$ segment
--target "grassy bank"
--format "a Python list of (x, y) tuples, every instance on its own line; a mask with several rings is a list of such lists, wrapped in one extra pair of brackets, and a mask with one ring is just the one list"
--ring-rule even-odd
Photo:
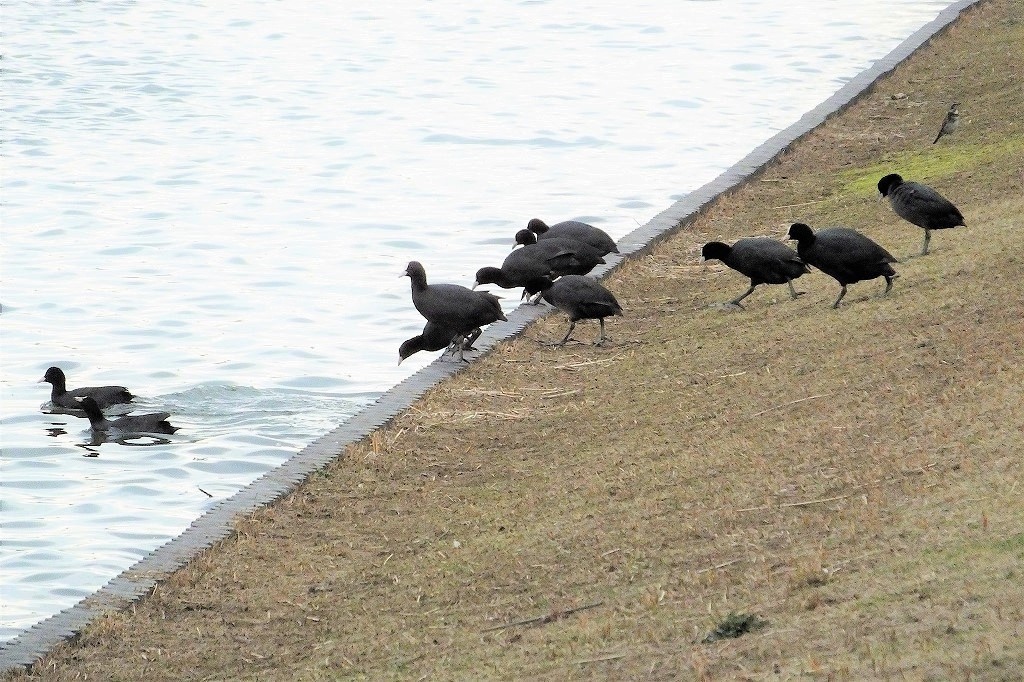
[[(1024, 249), (1023, 1), (994, 0), (972, 10), (849, 109), (808, 136), (757, 178), (721, 200), (651, 254), (626, 264), (608, 281), (627, 313), (608, 322), (611, 345), (544, 346), (564, 334), (565, 316), (553, 315), (442, 386), (281, 502), (240, 523), (237, 534), (180, 571), (129, 612), (110, 616), (18, 678), (57, 680), (305, 679), (687, 679), (819, 677), (825, 679), (1021, 679), (1024, 675), (1024, 367)], [(806, 295), (792, 302), (785, 287), (759, 288), (739, 311), (713, 306), (745, 290), (747, 280), (719, 265), (700, 263), (701, 244), (756, 234), (781, 236), (794, 221), (856, 227), (887, 247), (902, 261), (892, 293), (881, 298), (882, 281), (854, 284), (839, 310), (830, 309), (839, 285), (817, 271), (797, 281)], [(922, 231), (900, 220), (878, 199), (874, 184), (889, 171), (933, 185), (962, 208), (969, 227), (935, 233), (930, 256), (917, 258)], [(730, 613), (755, 615), (763, 625), (738, 638), (703, 641)], [(963, 102), (964, 121), (955, 135), (930, 144), (952, 99)], [(597, 328), (581, 324), (575, 338), (589, 340)]]

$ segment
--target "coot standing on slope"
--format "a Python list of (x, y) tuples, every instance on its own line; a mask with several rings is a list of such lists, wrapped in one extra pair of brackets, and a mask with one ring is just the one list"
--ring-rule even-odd
[(894, 278), (898, 276), (891, 264), (898, 262), (888, 251), (867, 237), (852, 229), (841, 227), (824, 228), (815, 233), (807, 224), (795, 223), (789, 229), (789, 238), (798, 241), (798, 254), (803, 261), (837, 280), (841, 285), (841, 292), (832, 307), (837, 309), (847, 290), (847, 285), (860, 281), (883, 277), (886, 281), (885, 293), (889, 293)]
[(891, 207), (898, 216), (924, 229), (925, 235), (921, 255), (927, 255), (931, 236), (931, 230), (948, 229), (966, 225), (963, 216), (957, 207), (931, 187), (915, 182), (904, 181), (899, 174), (889, 174), (879, 180), (878, 189), (882, 196), (888, 198)]
[(532, 244), (513, 250), (505, 258), (501, 267), (487, 267), (479, 269), (476, 274), (474, 288), (486, 284), (494, 284), (503, 288), (524, 287), (523, 297), (539, 293), (563, 271), (572, 266), (575, 259), (575, 251), (571, 249), (561, 248), (553, 254), (540, 244)]
[(418, 261), (410, 261), (404, 275), (410, 277), (413, 304), (422, 316), (437, 326), (436, 330), (429, 333), (433, 336), (432, 343), (436, 343), (436, 335), (446, 330), (453, 334), (448, 340), (457, 342), (462, 360), (467, 346), (465, 337), (474, 334), (478, 328), (499, 320), (505, 320), (498, 297), (486, 292), (475, 292), (463, 286), (451, 284), (428, 285), (424, 268)]
[(750, 278), (750, 286), (744, 293), (732, 300), (730, 304), (742, 307), (741, 301), (753, 292), (759, 284), (788, 284), (793, 300), (803, 293), (795, 290), (792, 281), (809, 271), (808, 266), (793, 249), (774, 239), (762, 237), (741, 239), (731, 246), (721, 242), (709, 242), (703, 246), (702, 255), (705, 260), (718, 259), (731, 268)]
[(111, 434), (174, 434), (179, 428), (171, 425), (167, 420), (171, 414), (166, 412), (124, 416), (113, 420), (106, 419), (96, 401), (92, 397), (86, 396), (79, 403), (89, 420), (93, 431)]
[(578, 321), (585, 319), (598, 319), (600, 323), (600, 336), (595, 345), (602, 345), (606, 339), (604, 320), (605, 316), (622, 315), (622, 309), (612, 293), (591, 278), (578, 275), (568, 275), (559, 279), (544, 289), (542, 296), (547, 302), (566, 313), (570, 320), (570, 326), (565, 336), (557, 345), (564, 345), (569, 339)]
[(535, 218), (529, 221), (527, 228), (537, 236), (538, 240), (566, 237), (589, 244), (598, 250), (600, 256), (619, 252), (615, 241), (605, 232), (599, 228), (579, 221), (565, 221), (549, 226), (543, 220)]
[(82, 409), (79, 399), (87, 396), (92, 397), (101, 409), (117, 404), (130, 403), (135, 398), (124, 386), (84, 387), (72, 390), (67, 390), (65, 373), (59, 368), (55, 366), (50, 366), (38, 383), (46, 382), (52, 384), (51, 397), (51, 402), (54, 406), (69, 409)]
[(583, 242), (567, 237), (550, 238), (539, 242), (535, 234), (526, 228), (517, 232), (515, 238), (516, 244), (525, 246), (538, 245), (538, 253), (542, 250), (554, 258), (569, 251), (574, 255), (570, 258), (557, 258), (551, 262), (553, 269), (553, 275), (560, 276), (571, 274), (584, 275), (593, 270), (597, 265), (606, 263), (600, 252), (592, 246)]

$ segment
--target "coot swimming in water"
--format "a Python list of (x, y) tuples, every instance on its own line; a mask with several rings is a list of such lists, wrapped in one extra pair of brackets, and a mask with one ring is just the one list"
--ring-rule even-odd
[(166, 412), (124, 416), (113, 420), (106, 419), (97, 403), (92, 397), (86, 396), (79, 403), (89, 419), (92, 430), (97, 432), (112, 433), (125, 433), (138, 434), (149, 433), (172, 434), (180, 429), (171, 425), (167, 420), (171, 414)]
[(51, 401), (54, 406), (69, 409), (82, 409), (79, 399), (87, 396), (92, 397), (101, 409), (117, 404), (130, 403), (134, 397), (124, 386), (84, 387), (68, 391), (66, 387), (66, 376), (60, 368), (53, 366), (48, 368), (39, 383), (46, 382), (52, 384)]

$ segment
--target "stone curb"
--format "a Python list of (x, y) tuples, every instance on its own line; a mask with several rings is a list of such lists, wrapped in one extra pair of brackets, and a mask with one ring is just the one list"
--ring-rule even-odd
[[(33, 664), (62, 642), (77, 636), (90, 622), (113, 610), (122, 609), (150, 593), (154, 586), (214, 544), (233, 535), (235, 520), (283, 497), (313, 473), (340, 456), (345, 447), (360, 440), (404, 411), (429, 389), (464, 369), (465, 364), (438, 359), (382, 394), (373, 404), (369, 405), (335, 429), (306, 446), (295, 455), (204, 513), (178, 536), (158, 548), (79, 603), (41, 621), (0, 646), (0, 674)], [(615, 270), (627, 257), (642, 255), (687, 224), (716, 198), (740, 186), (827, 119), (839, 113), (863, 95), (881, 78), (956, 20), (963, 11), (982, 0), (958, 0), (941, 11), (938, 16), (789, 127), (767, 140), (715, 179), (692, 192), (619, 241), (620, 254), (613, 254), (591, 275), (600, 278)], [(545, 306), (521, 306), (508, 315), (508, 321), (491, 325), (474, 345), (480, 349), (473, 358), (489, 353), (501, 342), (519, 335), (528, 325), (552, 310)]]

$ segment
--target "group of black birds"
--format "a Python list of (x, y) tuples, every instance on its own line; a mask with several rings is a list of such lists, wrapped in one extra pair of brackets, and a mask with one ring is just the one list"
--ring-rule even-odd
[[(847, 285), (883, 276), (886, 282), (885, 294), (890, 291), (894, 280), (898, 275), (893, 267), (898, 261), (889, 251), (866, 236), (850, 228), (832, 227), (815, 231), (805, 223), (793, 223), (787, 236), (798, 243), (796, 252), (782, 243), (767, 237), (742, 239), (731, 246), (720, 242), (710, 242), (703, 247), (702, 254), (705, 260), (716, 259), (750, 278), (750, 288), (729, 303), (737, 306), (761, 284), (788, 284), (792, 299), (800, 295), (791, 283), (814, 267), (837, 280), (842, 288), (832, 307), (837, 308), (847, 292)], [(889, 174), (879, 180), (877, 186), (881, 195), (886, 198), (897, 215), (924, 230), (924, 240), (920, 256), (928, 253), (932, 231), (965, 226), (964, 217), (956, 206), (931, 187), (917, 182), (905, 181), (899, 174)]]
[[(506, 319), (496, 295), (472, 290), (481, 284), (495, 284), (503, 288), (523, 287), (523, 297), (536, 304), (541, 298), (569, 315), (570, 327), (557, 346), (568, 342), (578, 320), (599, 319), (601, 329), (597, 345), (606, 341), (604, 318), (623, 313), (613, 294), (586, 274), (604, 261), (603, 255), (619, 252), (613, 240), (601, 229), (578, 221), (567, 221), (550, 226), (535, 218), (515, 236), (517, 247), (506, 257), (501, 267), (484, 267), (477, 272), (473, 289), (453, 284), (428, 284), (422, 264), (413, 260), (404, 273), (411, 278), (413, 304), (427, 321), (422, 333), (403, 342), (399, 348), (400, 362), (418, 351), (457, 351), (461, 360), (487, 324)], [(814, 267), (835, 279), (842, 288), (832, 307), (837, 309), (851, 283), (884, 277), (887, 294), (898, 275), (892, 264), (899, 262), (888, 250), (861, 233), (843, 226), (815, 230), (803, 223), (793, 223), (787, 236), (798, 244), (796, 250), (775, 239), (763, 237), (741, 239), (731, 245), (715, 241), (703, 245), (703, 260), (716, 259), (751, 279), (749, 289), (728, 303), (737, 306), (761, 284), (787, 284), (794, 300), (800, 295), (792, 283)], [(959, 209), (934, 189), (918, 182), (906, 181), (898, 174), (889, 174), (879, 180), (876, 187), (898, 216), (925, 230), (921, 256), (928, 253), (932, 231), (966, 225)], [(954, 103), (949, 115), (959, 116)]]
[(147, 434), (172, 434), (178, 430), (167, 421), (170, 416), (167, 412), (120, 416), (114, 419), (107, 419), (104, 415), (103, 410), (116, 405), (124, 405), (132, 402), (136, 397), (123, 386), (84, 387), (71, 390), (67, 390), (65, 373), (58, 367), (53, 366), (48, 368), (38, 383), (50, 383), (52, 387), (50, 400), (53, 407), (75, 414), (80, 411), (84, 412), (94, 433), (112, 435)]
[[(421, 333), (400, 344), (399, 363), (418, 351), (456, 351), (461, 361), (487, 324), (506, 319), (497, 296), (475, 288), (491, 283), (506, 289), (523, 287), (522, 297), (535, 304), (542, 299), (569, 315), (570, 327), (557, 345), (567, 344), (579, 320), (597, 319), (601, 325), (597, 346), (606, 342), (604, 318), (622, 314), (622, 308), (612, 293), (587, 274), (619, 248), (605, 231), (580, 221), (567, 221), (549, 225), (536, 218), (514, 236), (516, 246), (498, 267), (479, 268), (473, 289), (453, 284), (428, 284), (423, 264), (411, 260), (403, 275), (410, 277), (413, 305), (427, 321)], [(842, 288), (832, 307), (837, 309), (851, 283), (884, 277), (888, 294), (897, 275), (893, 265), (899, 261), (883, 247), (852, 228), (831, 227), (815, 231), (805, 223), (793, 223), (787, 235), (798, 244), (796, 250), (775, 239), (763, 237), (741, 239), (731, 245), (715, 241), (703, 245), (703, 260), (717, 259), (750, 279), (749, 289), (728, 303), (737, 306), (761, 284), (787, 284), (794, 300), (800, 295), (792, 283), (815, 267), (836, 280)], [(105, 418), (103, 410), (114, 405), (131, 403), (135, 396), (122, 386), (85, 387), (67, 391), (65, 373), (57, 367), (50, 367), (40, 381), (52, 384), (51, 403), (55, 408), (85, 413), (95, 434), (172, 434), (179, 429), (168, 422), (169, 414), (165, 412)], [(887, 174), (877, 182), (878, 189), (897, 215), (925, 231), (920, 256), (928, 253), (932, 231), (966, 226), (961, 211), (932, 187), (916, 182), (906, 181), (898, 174)], [(957, 103), (952, 103), (935, 142), (956, 130), (960, 115)]]
[(499, 266), (478, 269), (473, 289), (453, 284), (428, 284), (424, 267), (415, 260), (408, 264), (405, 275), (410, 277), (413, 305), (427, 321), (422, 333), (403, 342), (399, 350), (400, 362), (418, 351), (450, 350), (464, 360), (464, 353), (480, 335), (482, 326), (505, 319), (498, 297), (490, 293), (474, 290), (480, 285), (493, 284), (506, 289), (523, 287), (523, 297), (535, 304), (543, 299), (569, 316), (570, 328), (558, 345), (563, 345), (569, 340), (577, 322), (583, 319), (598, 319), (601, 327), (598, 345), (606, 340), (604, 318), (622, 314), (622, 309), (612, 293), (586, 274), (605, 261), (603, 256), (619, 251), (613, 239), (603, 230), (579, 221), (565, 221), (550, 226), (540, 219), (534, 219), (515, 235), (516, 246)]

